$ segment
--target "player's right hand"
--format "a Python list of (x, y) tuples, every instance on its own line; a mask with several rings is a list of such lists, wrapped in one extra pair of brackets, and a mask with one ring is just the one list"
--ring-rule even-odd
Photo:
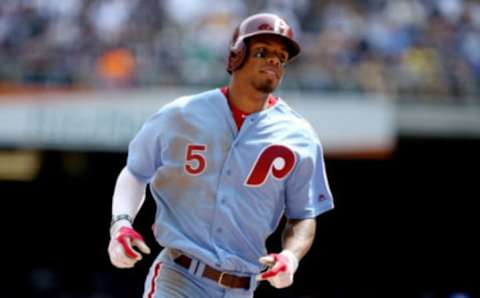
[(139, 251), (146, 254), (150, 254), (150, 248), (146, 244), (142, 236), (130, 226), (124, 225), (112, 229), (111, 237), (108, 249), (109, 256), (112, 264), (118, 268), (132, 268), (135, 264), (137, 262), (142, 259), (142, 255), (132, 247), (138, 247)]

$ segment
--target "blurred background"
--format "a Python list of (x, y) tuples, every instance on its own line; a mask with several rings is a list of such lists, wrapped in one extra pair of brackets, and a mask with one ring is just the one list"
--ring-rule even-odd
[[(280, 291), (261, 284), (255, 297), (434, 297), (463, 298), (480, 297), (478, 243), (478, 174), (480, 141), (480, 0), (366, 0), (362, 1), (332, 0), (228, 0), (1, 0), (0, 5), (0, 184), (3, 270), (6, 276), (0, 283), (0, 297), (83, 297), (87, 298), (140, 297), (152, 255), (132, 270), (115, 270), (109, 263), (107, 251), (112, 191), (117, 175), (125, 163), (128, 143), (145, 119), (163, 105), (177, 97), (225, 85), (229, 79), (225, 65), (231, 31), (245, 17), (256, 12), (272, 12), (281, 15), (291, 24), (302, 47), (302, 55), (288, 66), (287, 75), (277, 93), (311, 122), (323, 142), (330, 185), (335, 198), (336, 209), (319, 217), (316, 242), (297, 273), (294, 286)], [(149, 196), (135, 223), (156, 253), (160, 250), (150, 231), (156, 207)], [(272, 251), (280, 249), (279, 234), (274, 233), (267, 244)]]

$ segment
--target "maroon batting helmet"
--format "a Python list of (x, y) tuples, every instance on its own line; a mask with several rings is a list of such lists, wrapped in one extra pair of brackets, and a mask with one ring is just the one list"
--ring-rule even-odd
[(286, 43), (289, 54), (289, 61), (300, 53), (300, 47), (294, 39), (292, 29), (285, 20), (274, 14), (266, 13), (259, 13), (251, 16), (242, 21), (240, 25), (235, 30), (230, 45), (227, 67), (227, 71), (231, 74), (235, 70), (241, 67), (244, 63), (247, 50), (245, 40), (251, 37), (259, 35), (274, 35), (281, 36)]

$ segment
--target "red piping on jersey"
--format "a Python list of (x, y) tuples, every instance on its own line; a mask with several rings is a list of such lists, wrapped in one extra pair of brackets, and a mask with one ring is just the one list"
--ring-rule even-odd
[(156, 290), (156, 280), (158, 277), (160, 272), (161, 266), (162, 263), (160, 262), (156, 264), (152, 278), (150, 284), (150, 289), (148, 293), (147, 298), (153, 298), (155, 294)]
[[(228, 86), (223, 86), (220, 90), (224, 95), (227, 100), (228, 104), (230, 108), (235, 122), (238, 129), (241, 127), (245, 119), (250, 113), (246, 113), (237, 108), (231, 101), (229, 97)], [(267, 109), (273, 107), (277, 102), (279, 100), (270, 94), (267, 100)]]

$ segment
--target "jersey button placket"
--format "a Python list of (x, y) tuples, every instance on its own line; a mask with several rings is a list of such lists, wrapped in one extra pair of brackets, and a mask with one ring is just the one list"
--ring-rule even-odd
[(226, 200), (227, 201), (225, 197), (222, 197), (221, 201), (220, 199), (221, 204), (224, 204), (222, 205), (226, 204)]

